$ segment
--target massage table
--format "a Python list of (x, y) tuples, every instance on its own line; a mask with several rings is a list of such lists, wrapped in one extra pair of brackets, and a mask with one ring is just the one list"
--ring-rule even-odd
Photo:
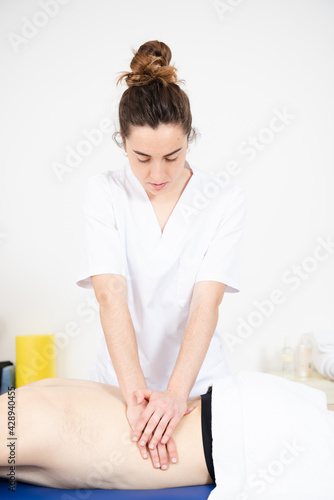
[(213, 485), (209, 485), (151, 490), (102, 490), (98, 489), (84, 490), (71, 490), (48, 488), (29, 484), (17, 481), (15, 492), (8, 490), (9, 484), (8, 480), (0, 479), (0, 499), (3, 500), (7, 499), (20, 500), (32, 499), (37, 500), (41, 499), (52, 500), (206, 500), (214, 487)]

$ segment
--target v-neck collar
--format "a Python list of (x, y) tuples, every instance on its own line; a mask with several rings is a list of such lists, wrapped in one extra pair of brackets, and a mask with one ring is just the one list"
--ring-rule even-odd
[[(192, 174), (183, 190), (174, 207), (166, 223), (163, 231), (161, 231), (160, 225), (150, 198), (144, 188), (134, 174), (129, 163), (125, 164), (125, 170), (126, 176), (130, 184), (141, 201), (146, 215), (145, 219), (150, 222), (146, 225), (149, 229), (146, 235), (149, 245), (155, 247), (163, 245), (169, 247), (168, 242), (178, 247), (177, 243), (185, 232), (186, 227), (188, 223), (184, 216), (180, 213), (179, 206), (184, 203), (191, 193), (191, 185), (193, 184), (196, 177), (196, 171), (190, 165), (187, 160), (184, 168), (188, 168), (192, 173)], [(141, 211), (137, 214), (133, 214), (141, 217), (145, 216)]]

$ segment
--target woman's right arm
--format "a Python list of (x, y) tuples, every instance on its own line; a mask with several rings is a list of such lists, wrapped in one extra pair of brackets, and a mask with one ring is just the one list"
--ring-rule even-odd
[(94, 275), (91, 278), (97, 300), (100, 306), (100, 314), (101, 322), (104, 333), (109, 354), (113, 364), (121, 391), (128, 405), (132, 406), (136, 404), (134, 393), (135, 389), (146, 389), (146, 382), (140, 364), (136, 337), (130, 313), (127, 302), (127, 284), (124, 276), (113, 274)]
[(87, 184), (83, 206), (84, 220), (83, 245), (84, 249), (80, 277), (77, 282), (80, 286), (89, 287), (93, 286), (95, 294), (100, 306), (100, 317), (110, 357), (114, 366), (121, 391), (128, 405), (132, 404), (133, 391), (138, 388), (146, 388), (145, 380), (140, 366), (137, 344), (134, 329), (127, 302), (126, 262), (125, 251), (117, 228), (117, 224), (113, 203), (117, 204), (117, 197), (110, 187), (110, 180), (105, 173), (99, 173), (90, 177)]
[[(127, 417), (132, 428), (134, 430), (147, 405), (146, 401), (138, 405), (135, 390), (146, 390), (146, 382), (140, 364), (136, 337), (127, 301), (127, 285), (125, 277), (117, 274), (102, 274), (91, 277), (95, 294), (100, 306), (100, 316), (102, 328), (104, 333), (109, 354), (115, 370), (120, 388), (127, 405)], [(143, 458), (148, 458), (150, 453), (153, 467), (164, 469), (168, 467), (168, 459), (177, 461), (177, 453), (174, 441), (171, 437), (166, 445), (160, 445), (148, 453), (147, 446), (138, 446)]]

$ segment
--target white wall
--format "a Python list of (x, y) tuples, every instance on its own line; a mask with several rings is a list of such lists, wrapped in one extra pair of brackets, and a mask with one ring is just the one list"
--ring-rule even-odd
[[(127, 70), (132, 56), (131, 48), (136, 49), (147, 40), (158, 39), (169, 45), (192, 104), (194, 123), (201, 133), (199, 141), (193, 144), (188, 159), (194, 166), (226, 176), (232, 161), (238, 170), (230, 178), (245, 189), (248, 199), (247, 227), (242, 246), (242, 293), (224, 296), (219, 321), (232, 371), (243, 369), (269, 370), (280, 368), (280, 351), (285, 334), (292, 334), (295, 345), (302, 333), (318, 328), (334, 328), (334, 248), (320, 253), (321, 262), (312, 258), (321, 238), (334, 240), (333, 161), (333, 40), (334, 2), (329, 0), (227, 0), (215, 3), (211, 0), (161, 1), (62, 0), (57, 13), (50, 9), (55, 0), (1, 0), (0, 5), (1, 108), (0, 263), (1, 268), (0, 335), (0, 360), (15, 360), (15, 335), (54, 333), (67, 347), (58, 347), (57, 375), (68, 377), (83, 377), (96, 352), (101, 330), (93, 292), (76, 287), (75, 280), (81, 249), (81, 206), (87, 179), (95, 173), (120, 166), (125, 161), (122, 152), (111, 139), (114, 127), (79, 165), (57, 178), (53, 162), (65, 163), (66, 147), (76, 148), (84, 136), (82, 131), (98, 127), (103, 119), (115, 120), (118, 100), (125, 87), (115, 88), (117, 72)], [(253, 314), (257, 309), (254, 302), (268, 300), (277, 288), (283, 303), (273, 306), (268, 317)], [(257, 319), (258, 327), (248, 328), (247, 338), (240, 338), (239, 324)], [(247, 142), (258, 135), (261, 150), (250, 152)], [(304, 266), (303, 277), (292, 280), (292, 266)], [(284, 123), (273, 118), (279, 112), (289, 114)], [(27, 21), (46, 25), (33, 32)], [(42, 6), (48, 5), (50, 14), (41, 16)], [(283, 128), (279, 131), (262, 130), (270, 125)]]

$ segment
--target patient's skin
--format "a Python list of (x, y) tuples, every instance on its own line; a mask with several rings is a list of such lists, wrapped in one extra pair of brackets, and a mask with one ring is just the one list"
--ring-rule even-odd
[[(201, 398), (192, 399), (191, 403), (195, 408), (192, 413), (183, 417), (173, 434), (178, 453), (178, 464), (169, 464), (167, 471), (154, 469), (150, 459), (144, 460), (140, 455), (137, 444), (131, 441), (132, 431), (126, 417), (126, 406), (119, 389), (109, 385), (83, 380), (54, 378), (32, 383), (15, 390), (16, 409), (15, 452), (16, 463), (15, 478), (43, 486), (60, 488), (143, 489), (150, 489), (209, 484), (213, 483), (206, 466), (202, 443), (201, 424)], [(0, 477), (6, 477), (9, 472), (8, 459), (9, 453), (7, 424), (8, 398), (6, 393), (0, 397)]]

